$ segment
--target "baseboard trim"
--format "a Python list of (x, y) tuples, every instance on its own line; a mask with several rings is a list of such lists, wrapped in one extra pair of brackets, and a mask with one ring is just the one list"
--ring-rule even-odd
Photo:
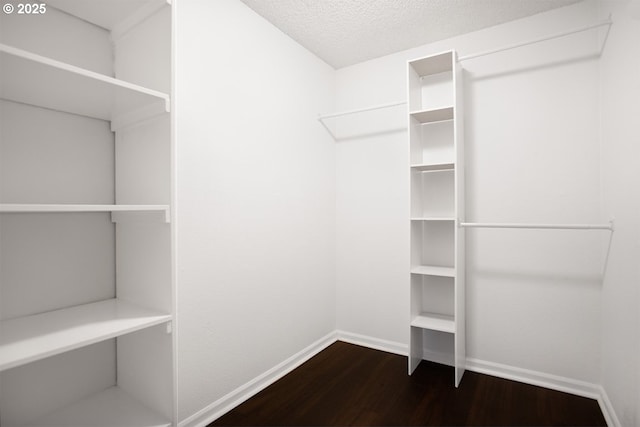
[(334, 331), (323, 337), (274, 367), (224, 396), (191, 416), (178, 423), (178, 427), (200, 427), (205, 426), (275, 382), (332, 344), (337, 341), (337, 333)]
[[(340, 330), (330, 333), (256, 378), (241, 386), (184, 420), (178, 423), (178, 427), (201, 427), (205, 426), (275, 382), (335, 342), (342, 341), (349, 343), (404, 356), (408, 356), (408, 346), (404, 344)], [(593, 399), (598, 402), (608, 427), (622, 427), (605, 389), (600, 385), (540, 372), (472, 358), (466, 358), (466, 370), (542, 387)], [(436, 354), (430, 354), (432, 358), (439, 363), (449, 364), (448, 361)]]
[(605, 389), (600, 385), (600, 395), (597, 399), (602, 412), (608, 427), (622, 427), (611, 402)]
[(408, 356), (408, 346), (405, 344), (364, 335), (338, 330), (337, 331), (337, 340), (378, 350), (379, 350), (404, 356)]
[(540, 372), (476, 359), (467, 358), (466, 365), (467, 370), (520, 382), (572, 394), (597, 400), (601, 394), (601, 387), (595, 384), (569, 378)]

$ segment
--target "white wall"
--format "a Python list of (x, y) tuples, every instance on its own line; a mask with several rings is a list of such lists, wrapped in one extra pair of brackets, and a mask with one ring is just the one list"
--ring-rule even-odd
[(601, 103), (602, 117), (602, 151), (604, 202), (605, 215), (614, 217), (616, 229), (613, 237), (602, 297), (603, 314), (602, 339), (602, 384), (622, 426), (634, 426), (640, 424), (640, 334), (640, 292), (640, 191), (638, 185), (640, 181), (640, 132), (638, 126), (638, 113), (640, 109), (640, 55), (637, 42), (640, 38), (640, 3), (635, 1), (636, 13), (632, 17), (632, 2), (622, 1), (618, 2), (602, 2), (602, 16), (606, 17), (611, 12), (613, 23), (601, 61), (602, 95)]
[(335, 184), (334, 142), (316, 120), (318, 112), (333, 110), (334, 71), (237, 0), (183, 0), (176, 4), (176, 46), (177, 188), (178, 372), (179, 419), (185, 419), (335, 330), (335, 274), (334, 270)]
[[(593, 32), (465, 62), (465, 127), (467, 155), (467, 219), (472, 221), (501, 222), (601, 222), (598, 132), (598, 61), (588, 56), (597, 50), (597, 35)], [(467, 232), (467, 357), (597, 383), (600, 363), (600, 269), (602, 265), (602, 232), (475, 230)], [(408, 161), (406, 132), (396, 130), (404, 125), (398, 109), (386, 111), (387, 119), (375, 118), (369, 130), (363, 123), (352, 124), (344, 117), (337, 135), (347, 137), (337, 143), (337, 329), (406, 345), (408, 336), (409, 243)], [(597, 17), (596, 3), (587, 2), (337, 70), (337, 111), (405, 99), (406, 60), (453, 48), (465, 55), (593, 23)], [(346, 127), (360, 126), (362, 137)]]

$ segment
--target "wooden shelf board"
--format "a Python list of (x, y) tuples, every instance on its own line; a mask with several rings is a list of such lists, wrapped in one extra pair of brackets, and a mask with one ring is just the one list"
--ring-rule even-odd
[(34, 423), (29, 424), (33, 427), (68, 426), (99, 427), (128, 427), (132, 426), (147, 427), (169, 427), (172, 423), (159, 414), (152, 411), (118, 387), (114, 386), (80, 400), (70, 405), (45, 416)]
[(449, 277), (454, 278), (455, 276), (455, 268), (451, 267), (433, 266), (427, 266), (424, 265), (420, 266), (415, 266), (411, 268), (411, 273), (415, 274), (435, 276), (445, 277)]
[(411, 326), (426, 329), (450, 333), (455, 333), (455, 321), (453, 316), (431, 313), (421, 313), (412, 320)]
[(0, 371), (8, 369), (118, 336), (170, 321), (171, 315), (148, 309), (117, 299), (112, 299), (23, 317), (0, 321)]
[(170, 111), (169, 95), (52, 59), (6, 45), (0, 43), (0, 61), (1, 67), (0, 98), (7, 100), (119, 123), (127, 123), (132, 120), (140, 120)]
[(453, 51), (448, 51), (442, 53), (415, 60), (409, 62), (410, 65), (420, 77), (436, 74), (453, 70)]
[(168, 212), (170, 205), (118, 205), (96, 204), (0, 204), (0, 213), (58, 213), (69, 212), (151, 212), (155, 211), (162, 212)]
[(449, 120), (453, 120), (454, 110), (452, 106), (445, 107), (432, 109), (416, 111), (410, 113), (410, 116), (414, 118), (419, 122), (424, 124), (425, 123), (437, 122)]
[(437, 164), (415, 164), (411, 165), (411, 169), (422, 172), (441, 171), (450, 171), (455, 169), (455, 163), (439, 163)]
[(413, 217), (412, 216), (411, 221), (455, 221), (455, 218), (451, 217)]

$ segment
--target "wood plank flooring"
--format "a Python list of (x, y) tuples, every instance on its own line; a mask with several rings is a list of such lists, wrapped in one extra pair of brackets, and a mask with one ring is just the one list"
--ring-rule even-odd
[(458, 389), (453, 386), (453, 368), (423, 361), (412, 376), (407, 375), (407, 361), (405, 357), (341, 342), (336, 342), (295, 370), (214, 422), (209, 426), (349, 426), (353, 425), (384, 426), (420, 425), (425, 426), (606, 426), (597, 401), (560, 392), (467, 371)]

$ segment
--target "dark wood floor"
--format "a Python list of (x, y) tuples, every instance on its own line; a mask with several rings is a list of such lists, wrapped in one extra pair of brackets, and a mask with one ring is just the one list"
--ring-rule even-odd
[(289, 374), (214, 422), (209, 426), (346, 426), (350, 425), (389, 426), (417, 425), (434, 426), (606, 426), (605, 421), (596, 401), (564, 393), (467, 371), (458, 389), (453, 386), (453, 368), (423, 361), (411, 377), (407, 375), (407, 358), (338, 341)]

